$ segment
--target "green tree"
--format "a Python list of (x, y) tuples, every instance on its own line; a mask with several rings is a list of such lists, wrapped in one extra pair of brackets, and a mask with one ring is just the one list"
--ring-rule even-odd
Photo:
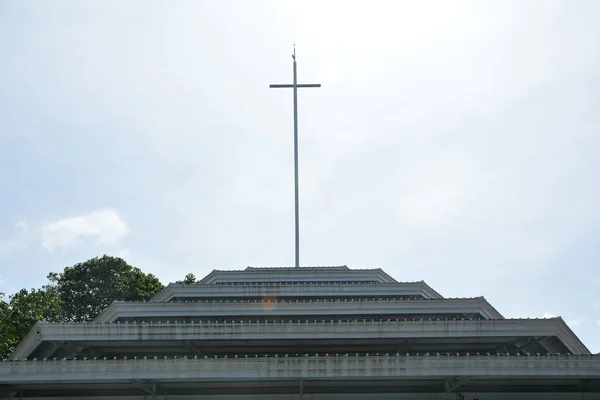
[(63, 320), (62, 310), (58, 293), (55, 288), (49, 286), (45, 286), (41, 289), (31, 289), (30, 291), (23, 289), (10, 297), (9, 303), (0, 299), (0, 360), (8, 357), (14, 350), (18, 344), (34, 325), (37, 321), (58, 322)]
[(176, 283), (183, 284), (192, 284), (196, 283), (197, 280), (194, 274), (192, 273), (188, 273), (185, 277), (183, 281), (176, 281)]
[(9, 320), (9, 316), (10, 308), (8, 303), (4, 299), (4, 293), (0, 293), (0, 360), (7, 358), (11, 351), (11, 341), (8, 335), (8, 329), (10, 324)]
[(49, 273), (50, 284), (38, 289), (22, 290), (10, 296), (7, 300), (0, 292), (0, 360), (8, 357), (37, 321), (55, 322), (89, 321), (95, 318), (115, 300), (132, 301), (145, 301), (156, 295), (164, 287), (153, 274), (146, 274), (128, 264), (122, 259), (105, 255), (100, 258), (94, 258), (67, 268), (61, 273)]
[(164, 287), (153, 274), (146, 274), (139, 269), (131, 266), (121, 258), (105, 255), (101, 258), (97, 257), (64, 269), (63, 273), (49, 273), (48, 278), (59, 295), (63, 316), (65, 321), (81, 322), (93, 320), (114, 301), (147, 301), (156, 295)]

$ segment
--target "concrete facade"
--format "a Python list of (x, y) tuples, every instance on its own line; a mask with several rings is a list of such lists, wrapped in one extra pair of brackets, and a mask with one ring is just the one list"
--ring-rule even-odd
[(439, 299), (444, 298), (424, 282), (404, 282), (383, 284), (379, 283), (351, 283), (343, 285), (336, 283), (312, 282), (293, 283), (245, 284), (241, 283), (231, 284), (196, 284), (190, 285), (173, 283), (169, 285), (154, 298), (152, 302), (163, 302), (189, 300), (235, 298), (255, 299), (267, 296), (274, 296), (285, 299), (300, 299), (323, 298), (325, 292), (332, 298), (354, 299), (379, 297), (392, 298), (410, 297), (428, 299)]
[(251, 268), (241, 271), (215, 271), (194, 285), (171, 284), (149, 303), (114, 302), (94, 323), (37, 323), (10, 359), (0, 363), (0, 398), (145, 399), (327, 400), (369, 398), (376, 400), (399, 399), (433, 400), (446, 399), (562, 399), (600, 399), (600, 356), (592, 355), (562, 319), (506, 319), (483, 298), (446, 299), (423, 282), (398, 282), (380, 270), (353, 270), (346, 267)]
[(310, 319), (333, 318), (354, 319), (374, 315), (389, 318), (398, 318), (407, 319), (416, 316), (427, 319), (453, 318), (469, 316), (473, 319), (502, 319), (501, 315), (484, 298), (458, 299), (395, 300), (365, 299), (312, 300), (278, 301), (271, 294), (264, 299), (247, 301), (243, 299), (229, 301), (213, 300), (179, 303), (174, 302), (162, 303), (153, 302), (141, 303), (129, 303), (115, 302), (102, 314), (97, 318), (95, 322), (115, 322), (128, 319), (144, 321), (153, 320), (159, 321), (168, 320), (224, 318), (246, 320), (261, 317), (271, 318), (282, 317), (289, 319), (305, 318)]

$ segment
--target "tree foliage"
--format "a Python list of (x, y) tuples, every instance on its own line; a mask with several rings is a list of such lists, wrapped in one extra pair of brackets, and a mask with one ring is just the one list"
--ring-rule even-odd
[(34, 325), (37, 321), (59, 322), (64, 319), (59, 296), (55, 288), (49, 286), (45, 286), (41, 289), (31, 289), (30, 291), (23, 289), (10, 297), (8, 302), (0, 299), (0, 360), (8, 357), (14, 350), (18, 344)]
[(196, 283), (197, 280), (194, 274), (192, 273), (188, 273), (182, 281), (176, 281), (176, 283), (183, 284), (192, 284)]
[(164, 287), (153, 274), (146, 274), (139, 269), (131, 266), (121, 258), (104, 255), (101, 259), (97, 257), (64, 269), (63, 273), (49, 273), (48, 278), (57, 291), (61, 301), (62, 310), (66, 321), (79, 322), (92, 321), (114, 301), (147, 301), (156, 295)]
[[(0, 292), (0, 360), (9, 357), (20, 342), (37, 321), (58, 322), (81, 322), (93, 320), (114, 301), (146, 301), (155, 296), (164, 287), (153, 274), (146, 274), (138, 268), (133, 267), (120, 258), (105, 255), (101, 258), (97, 257), (64, 269), (62, 273), (51, 272), (48, 276), (50, 283), (40, 289), (22, 290), (12, 295), (8, 299)], [(195, 281), (193, 274), (188, 274), (189, 279)]]
[(9, 304), (5, 301), (4, 297), (4, 293), (0, 293), (0, 360), (4, 359), (10, 354), (13, 344), (13, 340), (8, 331), (7, 331), (10, 323), (9, 320), (10, 309)]

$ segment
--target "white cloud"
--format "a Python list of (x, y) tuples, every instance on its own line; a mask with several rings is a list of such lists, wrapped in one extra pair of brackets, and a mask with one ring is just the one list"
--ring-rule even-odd
[(15, 229), (19, 231), (23, 234), (26, 234), (28, 231), (28, 224), (24, 221), (20, 221), (15, 225)]
[(14, 226), (14, 230), (19, 232), (8, 239), (0, 240), (0, 254), (6, 254), (13, 253), (16, 251), (21, 250), (27, 247), (26, 238), (27, 238), (28, 226), (26, 222), (20, 221)]
[(110, 244), (117, 243), (128, 234), (128, 229), (126, 224), (117, 211), (110, 209), (102, 209), (104, 210), (95, 211), (85, 215), (65, 218), (46, 225), (43, 229), (42, 245), (47, 251), (52, 252), (58, 249), (66, 250), (82, 243), (88, 240), (92, 240), (97, 244)]
[(551, 313), (547, 312), (541, 317), (544, 318), (556, 318), (557, 316)]

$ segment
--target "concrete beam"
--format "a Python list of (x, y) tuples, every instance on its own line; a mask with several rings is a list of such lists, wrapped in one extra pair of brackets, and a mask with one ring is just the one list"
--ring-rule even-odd
[(114, 302), (94, 322), (114, 322), (120, 319), (168, 319), (172, 320), (181, 319), (199, 319), (245, 317), (251, 319), (255, 318), (284, 317), (292, 316), (296, 320), (301, 320), (303, 316), (328, 318), (346, 316), (350, 318), (358, 314), (379, 316), (410, 315), (426, 316), (478, 314), (485, 319), (503, 319), (502, 315), (497, 312), (484, 298), (467, 298), (463, 299), (396, 300), (342, 301), (247, 301), (210, 301), (183, 303), (158, 303), (148, 302), (136, 303)]
[(157, 393), (157, 384), (155, 381), (143, 380), (134, 380), (131, 382), (134, 387), (140, 390), (146, 394), (147, 395), (152, 396), (152, 399), (156, 399)]
[(402, 283), (378, 284), (344, 284), (346, 285), (321, 283), (305, 284), (247, 284), (232, 285), (210, 284), (170, 284), (150, 301), (155, 302), (168, 302), (178, 298), (196, 299), (243, 298), (269, 297), (273, 298), (314, 296), (315, 297), (335, 297), (370, 296), (374, 297), (413, 296), (422, 297), (426, 299), (439, 299), (444, 298), (424, 282), (400, 282)]
[[(449, 342), (453, 339), (478, 338), (511, 338), (520, 336), (526, 339), (532, 337), (554, 337), (565, 345), (569, 352), (575, 354), (589, 354), (584, 345), (578, 346), (576, 338), (565, 336), (568, 332), (560, 329), (564, 322), (560, 319), (529, 319), (523, 320), (438, 321), (327, 321), (302, 323), (292, 322), (259, 323), (255, 322), (239, 323), (216, 323), (212, 322), (196, 323), (115, 323), (111, 324), (91, 323), (37, 323), (36, 330), (45, 342), (71, 342), (76, 343), (89, 342), (124, 342), (137, 343), (141, 341), (171, 341), (188, 342), (218, 340), (238, 341), (253, 340), (356, 340), (387, 339), (398, 340), (402, 347), (407, 340), (437, 338)], [(13, 356), (14, 360), (26, 358), (43, 342), (33, 342), (28, 346), (20, 346)], [(31, 343), (26, 336), (24, 343)]]
[(185, 347), (187, 347), (190, 353), (197, 356), (203, 356), (204, 354), (194, 341), (188, 340), (184, 340), (183, 343)]
[(472, 378), (469, 376), (457, 376), (459, 377), (447, 378), (445, 381), (445, 385), (446, 393), (451, 393), (453, 392), (464, 384), (469, 380)]
[(195, 358), (166, 359), (47, 361), (18, 361), (0, 362), (0, 376), (5, 385), (37, 384), (62, 382), (60, 384), (95, 382), (127, 383), (144, 380), (155, 382), (168, 381), (186, 382), (219, 381), (268, 381), (309, 379), (326, 380), (381, 379), (390, 380), (439, 379), (443, 380), (450, 376), (457, 377), (456, 383), (464, 384), (460, 379), (470, 377), (474, 379), (526, 379), (530, 380), (551, 379), (600, 380), (600, 356), (467, 356), (463, 357), (449, 356), (418, 356), (410, 357), (397, 355), (369, 356), (335, 355), (299, 357)]
[(198, 282), (202, 284), (226, 284), (237, 283), (246, 284), (250, 282), (262, 282), (260, 283), (277, 282), (304, 283), (310, 284), (321, 282), (358, 283), (366, 282), (389, 283), (397, 283), (397, 281), (391, 277), (381, 269), (350, 269), (346, 267), (305, 267), (301, 268), (252, 268), (244, 270), (214, 270)]
[(15, 398), (19, 393), (18, 391), (14, 391), (8, 388), (1, 388), (0, 391), (0, 399), (4, 399), (9, 400)]

